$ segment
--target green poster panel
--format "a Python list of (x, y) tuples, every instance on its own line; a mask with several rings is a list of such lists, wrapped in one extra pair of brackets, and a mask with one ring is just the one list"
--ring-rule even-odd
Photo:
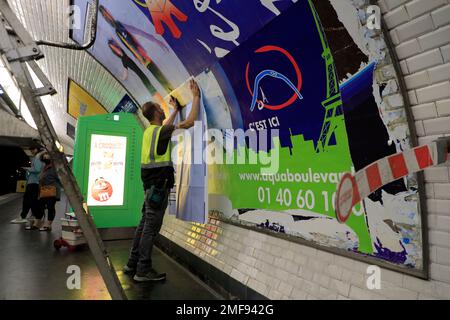
[(133, 114), (121, 113), (83, 117), (78, 119), (73, 165), (73, 171), (85, 200), (93, 217), (95, 223), (98, 228), (113, 228), (136, 227), (141, 216), (141, 210), (144, 194), (140, 174), (140, 159), (143, 130)]

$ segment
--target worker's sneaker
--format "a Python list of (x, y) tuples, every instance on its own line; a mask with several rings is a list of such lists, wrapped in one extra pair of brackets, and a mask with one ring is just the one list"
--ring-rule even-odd
[(123, 270), (122, 270), (124, 274), (130, 275), (134, 275), (136, 273), (136, 269), (134, 268), (132, 268), (127, 265), (126, 264), (123, 268)]
[(133, 279), (138, 282), (145, 282), (158, 281), (162, 281), (166, 279), (166, 273), (158, 273), (156, 270), (152, 269), (146, 274), (136, 274)]
[(23, 219), (20, 217), (18, 218), (17, 218), (11, 221), (10, 223), (13, 224), (23, 224), (28, 222), (28, 219)]

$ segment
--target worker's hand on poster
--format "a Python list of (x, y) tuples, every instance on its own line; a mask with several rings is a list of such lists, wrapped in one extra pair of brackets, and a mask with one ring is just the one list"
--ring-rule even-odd
[(170, 98), (169, 102), (172, 107), (173, 105), (173, 107), (176, 111), (180, 111), (180, 113), (183, 107), (180, 102), (179, 102), (177, 98), (176, 98), (171, 95)]
[(200, 89), (198, 85), (195, 80), (191, 79), (189, 85), (190, 83), (190, 88), (194, 98), (199, 97), (200, 97)]

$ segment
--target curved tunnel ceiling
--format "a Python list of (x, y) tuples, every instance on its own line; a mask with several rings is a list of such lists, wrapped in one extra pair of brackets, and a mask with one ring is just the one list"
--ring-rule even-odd
[[(67, 113), (68, 78), (72, 79), (79, 84), (91, 94), (110, 112), (125, 94), (125, 89), (100, 65), (86, 52), (61, 49), (44, 46), (40, 47), (46, 57), (37, 62), (58, 92), (56, 95), (44, 98), (44, 103), (61, 142), (70, 147), (73, 146), (74, 141), (66, 134), (66, 126), (68, 122), (75, 127), (77, 121)], [(7, 0), (11, 7), (25, 27), (34, 39), (64, 42), (72, 42), (69, 38), (69, 31), (67, 25), (67, 9), (69, 5), (69, 0)]]
[[(189, 65), (184, 61), (180, 61), (171, 49), (173, 44), (160, 34), (166, 28), (167, 32), (177, 37), (178, 27), (173, 25), (162, 16), (155, 29), (144, 13), (140, 12), (139, 7), (144, 5), (146, 1), (132, 1), (126, 4), (133, 8), (133, 12), (124, 11), (123, 15), (139, 17), (143, 25), (142, 30), (151, 25), (153, 30), (146, 35), (140, 34), (139, 40), (152, 38), (154, 42), (167, 47), (167, 53), (157, 58), (165, 62), (162, 71), (170, 80), (169, 86), (157, 76), (162, 70), (144, 70), (145, 76), (149, 79), (144, 86), (131, 86), (126, 82), (119, 83), (122, 74), (114, 72), (108, 65), (109, 73), (97, 60), (102, 60), (90, 51), (90, 53), (43, 46), (41, 48), (46, 57), (38, 63), (58, 92), (55, 96), (42, 98), (62, 143), (71, 146), (74, 142), (66, 133), (67, 122), (75, 127), (76, 120), (67, 113), (68, 80), (72, 79), (90, 94), (111, 113), (126, 92), (125, 86), (137, 102), (142, 103), (151, 99), (155, 100), (155, 94), (148, 95), (149, 86), (159, 92), (156, 100), (160, 102), (167, 93), (183, 84), (190, 74), (197, 75), (234, 48), (234, 44), (239, 45), (235, 38), (239, 36), (239, 41), (244, 40), (293, 4), (296, 0), (289, 0), (280, 2), (262, 0), (254, 2), (251, 6), (257, 6), (263, 14), (244, 30), (238, 30), (233, 21), (229, 20), (231, 12), (226, 13), (227, 17), (209, 7), (207, 2), (189, 3), (195, 11), (208, 11), (215, 19), (219, 18), (226, 24), (211, 31), (213, 38), (223, 42), (225, 29), (232, 28), (232, 32), (227, 35), (235, 37), (226, 41), (224, 48), (206, 42), (210, 39), (196, 40), (196, 33), (184, 30), (184, 35), (188, 35), (189, 41), (194, 42), (196, 51), (193, 56), (197, 62)], [(71, 4), (85, 4), (87, 1), (61, 0), (8, 0), (10, 6), (34, 39), (63, 42), (74, 42), (69, 38), (68, 18), (68, 9)], [(210, 84), (210, 79), (204, 77), (204, 83), (219, 102), (223, 115), (229, 115), (227, 104), (221, 95), (218, 83)], [(99, 14), (99, 33), (110, 27), (103, 15)], [(126, 1), (117, 2), (107, 1), (99, 1), (107, 6), (125, 5)], [(186, 22), (183, 12), (174, 12), (176, 21)], [(206, 19), (200, 22), (209, 30), (210, 20)], [(122, 13), (114, 12), (115, 18), (122, 20)], [(109, 35), (114, 34), (114, 30), (106, 30)], [(243, 21), (249, 17), (240, 17), (238, 21)], [(136, 76), (129, 70), (130, 78)], [(119, 37), (115, 36), (115, 42), (120, 42)], [(246, 10), (248, 14), (253, 15), (252, 10)], [(190, 21), (199, 18), (190, 16)], [(227, 123), (225, 127), (230, 127), (232, 123)], [(139, 64), (133, 56), (134, 63)], [(118, 60), (117, 65), (123, 64)], [(97, 37), (96, 45), (100, 41)]]
[[(62, 143), (72, 146), (74, 141), (66, 134), (67, 123), (76, 126), (76, 120), (67, 113), (68, 80), (72, 79), (103, 105), (110, 113), (128, 90), (131, 96), (140, 103), (153, 99), (159, 102), (172, 90), (178, 88), (191, 75), (198, 75), (231, 51), (250, 36), (284, 11), (297, 1), (293, 0), (280, 1), (264, 0), (254, 1), (249, 7), (259, 8), (258, 18), (241, 30), (232, 20), (246, 21), (255, 13), (251, 10), (246, 10), (246, 15), (231, 18), (234, 14), (233, 7), (228, 7), (232, 12), (221, 13), (208, 6), (209, 1), (193, 3), (189, 2), (189, 6), (196, 14), (209, 13), (209, 17), (205, 21), (190, 13), (189, 21), (194, 22), (194, 27), (207, 30), (209, 38), (197, 39), (196, 31), (191, 32), (189, 24), (180, 26), (180, 24), (187, 21), (186, 15), (173, 9), (171, 13), (174, 17), (173, 24), (164, 14), (157, 19), (154, 28), (150, 21), (159, 15), (149, 16), (147, 8), (143, 9), (145, 1), (99, 1), (113, 11), (114, 19), (133, 21), (130, 17), (135, 17), (134, 29), (142, 29), (138, 37), (141, 42), (147, 41), (145, 48), (151, 59), (157, 59), (157, 67), (141, 68), (139, 78), (133, 73), (136, 69), (127, 65), (129, 80), (121, 83), (115, 79), (121, 79), (122, 74), (113, 70), (122, 67), (108, 65), (94, 52), (75, 51), (44, 46), (40, 47), (46, 57), (38, 63), (58, 92), (55, 96), (42, 98), (57, 133)], [(73, 42), (69, 35), (68, 18), (68, 8), (73, 3), (83, 6), (88, 1), (68, 0), (8, 0), (10, 6), (34, 39), (63, 42)], [(219, 114), (229, 118), (230, 112), (214, 77), (205, 76), (199, 80), (205, 91), (211, 92), (211, 97), (218, 100), (218, 109), (222, 110)], [(184, 47), (183, 52), (192, 52), (191, 63), (179, 58), (179, 48), (173, 49), (174, 45), (166, 35), (172, 35), (176, 40), (180, 31), (178, 27), (184, 30), (183, 36), (193, 44), (193, 48)], [(110, 28), (113, 23), (107, 21), (105, 14), (99, 13), (99, 33), (106, 37), (114, 38), (115, 42), (123, 46), (119, 36)], [(162, 47), (166, 47), (167, 53), (154, 57), (154, 52), (149, 50), (148, 39)], [(139, 58), (133, 57), (132, 48), (127, 53), (135, 65), (140, 63)], [(77, 32), (83, 35), (86, 12), (82, 12), (83, 24)], [(144, 84), (135, 84), (143, 78), (147, 78)], [(221, 27), (213, 25), (219, 17)], [(231, 127), (231, 121), (219, 127)], [(113, 64), (122, 65), (123, 61), (117, 60)], [(120, 11), (122, 5), (130, 9)], [(108, 72), (100, 63), (108, 67)], [(97, 36), (96, 47), (100, 41)], [(240, 2), (234, 1), (233, 6)], [(156, 95), (151, 90), (157, 90)], [(119, 12), (114, 10), (118, 6)]]

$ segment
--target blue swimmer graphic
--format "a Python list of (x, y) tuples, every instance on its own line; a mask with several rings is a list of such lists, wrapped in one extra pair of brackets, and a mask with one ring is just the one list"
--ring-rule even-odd
[(255, 108), (255, 107), (258, 102), (258, 97), (257, 93), (259, 90), (259, 85), (262, 79), (269, 76), (270, 77), (279, 79), (283, 80), (286, 84), (288, 84), (291, 89), (294, 90), (300, 100), (303, 100), (303, 97), (296, 87), (287, 77), (280, 73), (276, 71), (272, 70), (264, 70), (257, 75), (255, 79), (254, 86), (254, 93), (250, 109), (252, 113)]

